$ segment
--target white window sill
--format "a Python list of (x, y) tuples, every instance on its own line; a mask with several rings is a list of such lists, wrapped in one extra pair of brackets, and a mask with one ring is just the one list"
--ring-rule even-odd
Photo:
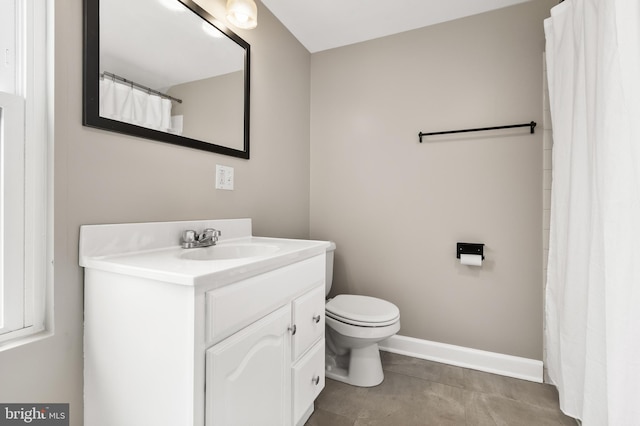
[(5, 335), (0, 336), (0, 353), (25, 345), (48, 338), (54, 335), (54, 333), (41, 327), (39, 328), (29, 327), (24, 329), (8, 333)]

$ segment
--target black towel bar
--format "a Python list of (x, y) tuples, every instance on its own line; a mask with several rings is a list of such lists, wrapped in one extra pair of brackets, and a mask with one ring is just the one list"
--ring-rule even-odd
[(419, 140), (421, 144), (423, 136), (441, 135), (446, 134), (461, 133), (482, 131), (495, 130), (512, 128), (525, 127), (530, 127), (530, 133), (533, 134), (537, 123), (533, 121), (529, 123), (501, 126), (481, 128), (477, 128), (457, 130), (445, 131), (424, 133), (419, 131)]

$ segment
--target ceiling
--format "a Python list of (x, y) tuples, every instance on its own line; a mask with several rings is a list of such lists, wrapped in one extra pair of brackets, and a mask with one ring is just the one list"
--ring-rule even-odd
[(473, 15), (533, 0), (263, 0), (261, 1), (311, 53), (360, 42)]

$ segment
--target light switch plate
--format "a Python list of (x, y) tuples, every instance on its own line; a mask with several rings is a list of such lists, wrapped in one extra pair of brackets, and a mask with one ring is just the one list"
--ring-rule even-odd
[(234, 190), (234, 168), (229, 166), (216, 165), (216, 189), (229, 190)]

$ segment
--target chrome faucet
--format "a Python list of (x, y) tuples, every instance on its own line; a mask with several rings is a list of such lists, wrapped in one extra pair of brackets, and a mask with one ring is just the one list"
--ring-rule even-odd
[(221, 231), (211, 228), (206, 228), (201, 234), (197, 234), (194, 230), (187, 230), (183, 232), (181, 244), (182, 248), (186, 249), (190, 248), (194, 248), (207, 247), (215, 245), (221, 235)]

